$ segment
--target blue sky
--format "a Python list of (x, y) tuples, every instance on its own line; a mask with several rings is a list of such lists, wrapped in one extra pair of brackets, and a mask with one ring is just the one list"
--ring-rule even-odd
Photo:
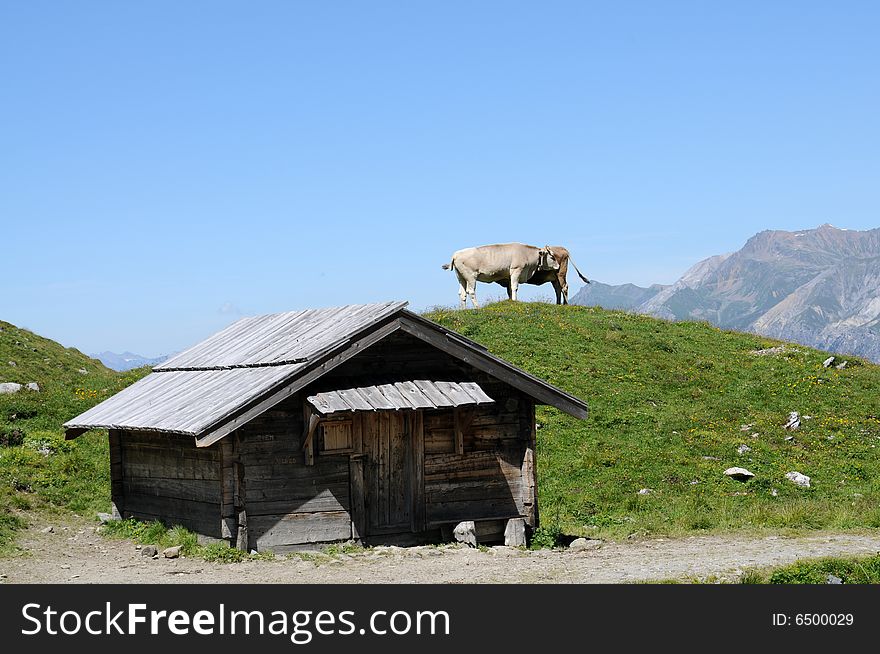
[[(87, 352), (128, 349), (151, 356), (184, 348), (244, 314), (404, 298), (416, 309), (458, 302), (454, 275), (439, 268), (457, 248), (504, 241), (567, 245), (582, 272), (604, 282), (669, 283), (700, 258), (739, 248), (749, 236), (763, 229), (804, 229), (828, 222), (855, 230), (880, 227), (880, 4), (872, 2), (252, 2), (34, 2), (0, 4), (0, 317)], [(552, 295), (548, 286), (525, 292), (526, 299)], [(480, 285), (477, 297), (498, 296), (497, 287)], [(572, 293), (581, 286), (571, 273)]]

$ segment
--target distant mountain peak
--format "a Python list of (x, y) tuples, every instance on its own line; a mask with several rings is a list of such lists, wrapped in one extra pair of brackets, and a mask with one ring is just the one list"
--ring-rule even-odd
[(706, 320), (723, 328), (754, 332), (827, 350), (858, 355), (880, 362), (880, 229), (862, 231), (842, 229), (826, 222), (815, 229), (795, 231), (765, 230), (752, 236), (739, 251), (702, 260), (686, 271), (679, 280), (670, 286), (648, 289), (640, 303), (625, 307), (608, 306), (607, 299), (617, 297), (619, 287), (592, 289), (587, 285), (572, 298), (572, 303), (625, 309), (673, 320)]
[(108, 368), (118, 371), (124, 371), (145, 366), (155, 366), (167, 360), (168, 355), (150, 358), (127, 351), (120, 354), (109, 351), (105, 351), (91, 356), (99, 360)]

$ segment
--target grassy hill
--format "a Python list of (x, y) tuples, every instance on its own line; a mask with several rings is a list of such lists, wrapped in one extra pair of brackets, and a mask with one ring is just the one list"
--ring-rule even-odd
[[(711, 530), (880, 527), (880, 367), (849, 357), (846, 369), (821, 367), (828, 354), (795, 345), (761, 357), (753, 352), (780, 344), (760, 336), (723, 332), (704, 323), (670, 323), (642, 316), (586, 307), (504, 302), (469, 311), (435, 310), (429, 317), (486, 345), (492, 352), (588, 401), (592, 414), (583, 422), (546, 407), (538, 408), (538, 461), (541, 537), (546, 543), (559, 533), (614, 538)], [(0, 435), (21, 445), (0, 446), (0, 549), (20, 524), (18, 509), (64, 507), (77, 511), (107, 510), (110, 501), (106, 434), (93, 432), (68, 443), (62, 439), (60, 424), (145, 375), (146, 369), (117, 374), (78, 352), (0, 321), (0, 382), (38, 382), (42, 391), (0, 396)], [(741, 465), (756, 475), (744, 483), (723, 476), (724, 469)], [(812, 488), (798, 488), (784, 477), (791, 470), (811, 476)], [(809, 417), (796, 432), (781, 428), (792, 410)]]
[(0, 320), (0, 383), (13, 382), (24, 385), (35, 381), (41, 389), (34, 392), (25, 388), (14, 394), (0, 394), (0, 549), (9, 544), (13, 530), (23, 525), (18, 513), (23, 509), (65, 507), (75, 511), (104, 510), (109, 506), (109, 479), (107, 439), (105, 434), (93, 433), (70, 442), (64, 441), (61, 424), (125, 387), (144, 374), (143, 370), (122, 374), (112, 371), (73, 348), (65, 348), (57, 343)]
[[(780, 344), (764, 337), (721, 331), (705, 323), (675, 323), (598, 308), (505, 302), (470, 311), (437, 310), (425, 316), (487, 345), (492, 352), (588, 401), (592, 413), (583, 422), (546, 407), (538, 407), (538, 463), (540, 516), (546, 532), (611, 537), (654, 534), (678, 534), (700, 530), (880, 527), (880, 367), (849, 357), (846, 369), (822, 368), (828, 354), (797, 345), (763, 357), (753, 352)], [(756, 476), (745, 484), (723, 476), (724, 469), (744, 466)], [(792, 470), (812, 477), (811, 488), (800, 488), (784, 478)], [(782, 429), (792, 410), (808, 417), (796, 432)]]

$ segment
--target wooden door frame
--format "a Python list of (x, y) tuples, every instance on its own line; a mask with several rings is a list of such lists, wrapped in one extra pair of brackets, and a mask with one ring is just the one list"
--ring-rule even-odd
[[(374, 536), (381, 536), (386, 531), (380, 528), (376, 533), (370, 534), (370, 521), (367, 514), (366, 495), (368, 481), (365, 471), (366, 460), (369, 456), (365, 442), (365, 420), (369, 417), (379, 417), (377, 412), (355, 412), (352, 424), (352, 452), (350, 456), (350, 480), (352, 537), (361, 540)], [(410, 440), (408, 449), (409, 459), (406, 464), (409, 468), (410, 478), (410, 531), (414, 533), (423, 532), (426, 528), (426, 509), (424, 487), (424, 418), (422, 410), (407, 410), (404, 415), (408, 419)]]

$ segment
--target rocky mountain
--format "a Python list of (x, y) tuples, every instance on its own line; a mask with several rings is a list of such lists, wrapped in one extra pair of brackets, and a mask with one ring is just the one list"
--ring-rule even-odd
[[(723, 328), (752, 332), (836, 352), (854, 354), (880, 362), (880, 229), (857, 231), (841, 229), (825, 224), (816, 229), (793, 232), (770, 230), (754, 235), (738, 252), (714, 256), (697, 263), (673, 285), (644, 288), (631, 285), (613, 286), (595, 283), (584, 287), (572, 299), (572, 303), (624, 309), (672, 320), (704, 320)], [(628, 305), (619, 298), (632, 298), (639, 302)]]
[(153, 358), (149, 358), (136, 354), (127, 351), (121, 354), (106, 351), (92, 356), (92, 357), (99, 360), (108, 368), (118, 371), (125, 371), (144, 366), (154, 366), (167, 360), (168, 356), (162, 356)]

